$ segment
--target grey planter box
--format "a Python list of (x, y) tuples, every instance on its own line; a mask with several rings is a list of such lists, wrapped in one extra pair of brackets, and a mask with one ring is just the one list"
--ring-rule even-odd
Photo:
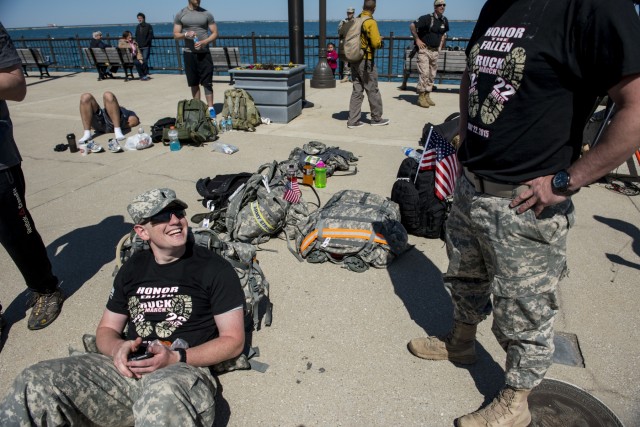
[(301, 113), (302, 107), (302, 97), (304, 81), (304, 70), (307, 65), (298, 65), (292, 68), (278, 71), (272, 70), (234, 69), (228, 71), (233, 75), (236, 87), (246, 90), (253, 98), (262, 117), (268, 118), (275, 123), (287, 123)]

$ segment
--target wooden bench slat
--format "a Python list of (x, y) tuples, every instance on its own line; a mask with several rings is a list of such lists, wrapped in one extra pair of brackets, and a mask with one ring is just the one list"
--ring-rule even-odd
[(39, 48), (17, 48), (17, 53), (21, 59), (23, 71), (26, 76), (29, 76), (27, 70), (28, 67), (37, 67), (39, 70), (41, 80), (44, 76), (51, 77), (48, 70), (48, 66), (52, 64), (46, 60)]
[[(465, 51), (443, 50), (439, 53), (438, 62), (438, 68), (436, 76), (436, 80), (441, 81), (445, 79), (460, 79), (466, 67), (466, 56)], [(417, 54), (412, 58), (408, 58), (412, 48), (406, 48), (405, 53), (403, 76), (403, 80), (401, 88), (406, 88), (406, 82), (410, 76), (419, 77), (419, 74), (417, 64)]]
[[(225, 47), (210, 47), (209, 49), (213, 63), (215, 72), (226, 71), (230, 69), (235, 68), (241, 65), (240, 56), (240, 51), (238, 47)], [(233, 84), (233, 75), (230, 74), (230, 84)]]

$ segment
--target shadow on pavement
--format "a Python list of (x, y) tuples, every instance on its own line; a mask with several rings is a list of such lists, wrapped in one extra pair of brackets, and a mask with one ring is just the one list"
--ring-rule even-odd
[[(452, 315), (452, 305), (450, 297), (444, 286), (441, 272), (424, 253), (414, 247), (398, 258), (387, 268), (397, 295), (401, 298), (411, 318), (429, 335), (445, 335), (451, 328), (453, 322)], [(504, 371), (500, 365), (493, 360), (491, 356), (484, 348), (480, 342), (476, 342), (476, 352), (479, 360), (473, 365), (455, 365), (468, 370), (475, 383), (478, 390), (484, 397), (483, 405), (489, 403), (504, 383)], [(425, 361), (425, 363), (449, 363), (440, 361), (436, 362)], [(407, 341), (415, 337), (407, 337)]]
[[(78, 228), (50, 243), (47, 247), (48, 254), (52, 264), (54, 272), (60, 281), (64, 293), (67, 300), (104, 266), (115, 259), (115, 248), (120, 238), (132, 229), (132, 225), (125, 223), (122, 215), (107, 217), (98, 224), (85, 227)], [(24, 318), (26, 314), (28, 296), (29, 292), (25, 290), (16, 297), (5, 309), (5, 317), (8, 323), (5, 332), (9, 330), (12, 324)]]
[[(626, 234), (632, 238), (631, 248), (636, 255), (640, 258), (640, 229), (636, 226), (627, 222), (616, 219), (607, 218), (602, 216), (594, 215), (594, 219), (616, 230)], [(606, 254), (606, 256), (611, 262), (632, 268), (639, 269), (640, 271), (640, 264), (632, 262), (621, 257), (617, 254)]]

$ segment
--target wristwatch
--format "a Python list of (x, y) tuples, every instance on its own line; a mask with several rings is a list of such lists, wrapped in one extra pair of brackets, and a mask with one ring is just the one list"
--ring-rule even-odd
[(552, 188), (554, 192), (561, 194), (565, 194), (569, 192), (568, 188), (570, 184), (570, 180), (571, 178), (569, 173), (565, 170), (561, 170), (554, 175), (551, 182)]
[(175, 350), (179, 353), (180, 357), (180, 358), (179, 362), (186, 363), (187, 363), (186, 349), (182, 348), (179, 348)]

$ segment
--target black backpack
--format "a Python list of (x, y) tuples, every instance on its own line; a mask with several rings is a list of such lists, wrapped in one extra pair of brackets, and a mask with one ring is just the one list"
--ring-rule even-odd
[(396, 181), (392, 187), (391, 200), (397, 203), (400, 209), (401, 221), (409, 234), (433, 239), (438, 238), (444, 239), (444, 230), (445, 222), (449, 208), (449, 201), (441, 200), (435, 195), (435, 170), (418, 171), (418, 162), (412, 158), (406, 157), (399, 167)]
[(228, 204), (231, 197), (244, 186), (252, 174), (247, 172), (219, 175), (212, 178), (207, 177), (199, 179), (196, 183), (196, 191), (203, 197), (202, 202), (204, 207), (211, 211), (218, 209), (219, 210), (225, 208)]
[(165, 128), (168, 129), (172, 126), (175, 126), (176, 119), (172, 117), (166, 117), (161, 119), (160, 119), (153, 124), (151, 128), (151, 137), (153, 142), (156, 143), (163, 141), (163, 133)]

